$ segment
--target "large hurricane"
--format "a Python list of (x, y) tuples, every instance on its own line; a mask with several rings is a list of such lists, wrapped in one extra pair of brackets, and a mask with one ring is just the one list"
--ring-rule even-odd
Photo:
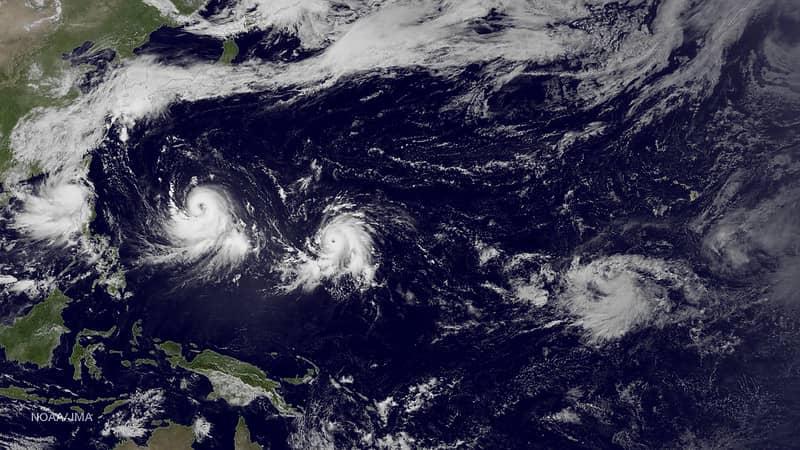
[(245, 230), (245, 224), (237, 217), (235, 202), (221, 186), (211, 185), (199, 185), (191, 188), (184, 198), (175, 198), (175, 190), (170, 191), (169, 210), (159, 225), (163, 228), (168, 244), (153, 245), (149, 255), (145, 258), (147, 262), (155, 264), (177, 264), (186, 265), (206, 276), (212, 276), (221, 271), (228, 271), (238, 266), (253, 249)]

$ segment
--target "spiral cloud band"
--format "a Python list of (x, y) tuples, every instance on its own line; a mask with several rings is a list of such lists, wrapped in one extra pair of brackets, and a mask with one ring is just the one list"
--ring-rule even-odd
[(242, 261), (252, 249), (250, 241), (244, 230), (244, 225), (236, 215), (231, 198), (221, 186), (201, 185), (194, 187), (188, 192), (182, 205), (176, 203), (174, 197), (170, 199), (170, 209), (163, 226), (169, 244), (161, 247), (158, 253), (150, 258), (151, 263), (177, 263), (194, 264), (208, 276), (220, 270), (235, 268)]
[(327, 280), (336, 283), (346, 279), (354, 282), (359, 289), (365, 289), (373, 285), (376, 271), (378, 266), (374, 259), (376, 251), (374, 238), (375, 230), (363, 212), (343, 212), (342, 210), (353, 206), (348, 203), (326, 207), (326, 216), (316, 233), (307, 243), (307, 251), (299, 251), (285, 260), (281, 270), (286, 284), (283, 289), (290, 290), (301, 288), (305, 291), (311, 291)]

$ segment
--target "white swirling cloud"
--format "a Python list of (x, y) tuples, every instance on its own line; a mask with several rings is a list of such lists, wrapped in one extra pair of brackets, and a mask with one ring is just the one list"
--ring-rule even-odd
[(91, 193), (87, 186), (61, 179), (47, 180), (35, 193), (27, 193), (19, 195), (23, 202), (23, 208), (14, 218), (13, 227), (23, 232), (34, 240), (46, 242), (55, 245), (68, 245), (74, 243), (76, 236), (80, 234), (89, 222), (92, 213), (89, 201)]
[(305, 250), (297, 250), (284, 260), (280, 268), (284, 282), (283, 290), (290, 291), (300, 288), (305, 291), (312, 291), (324, 281), (330, 281), (336, 284), (343, 280), (352, 281), (358, 289), (366, 289), (374, 285), (375, 274), (378, 266), (375, 260), (377, 250), (375, 242), (375, 230), (363, 212), (357, 210), (352, 211), (352, 204), (335, 204), (326, 208), (324, 218), (319, 228), (313, 237), (307, 241)]
[[(701, 300), (705, 290), (694, 273), (677, 263), (636, 255), (612, 255), (583, 265), (577, 260), (564, 276), (565, 289), (561, 296), (561, 303), (575, 318), (574, 324), (584, 328), (590, 342), (600, 343), (617, 339), (632, 331), (651, 326), (661, 326), (697, 312), (694, 307)], [(677, 304), (670, 292), (680, 293), (683, 303)]]
[(211, 185), (199, 185), (190, 189), (182, 203), (177, 203), (173, 197), (170, 202), (170, 209), (161, 226), (169, 243), (165, 245), (153, 245), (145, 261), (155, 264), (191, 264), (204, 275), (210, 277), (238, 266), (254, 248), (244, 230), (244, 224), (238, 219), (233, 205), (233, 201), (222, 187)]

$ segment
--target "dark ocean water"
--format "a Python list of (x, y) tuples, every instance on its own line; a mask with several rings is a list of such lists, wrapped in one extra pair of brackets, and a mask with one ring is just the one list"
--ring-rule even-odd
[[(800, 381), (791, 314), (757, 302), (763, 271), (738, 276), (719, 271), (688, 224), (706, 209), (734, 170), (749, 171), (747, 155), (731, 156), (742, 133), (721, 131), (720, 110), (753, 108), (748, 88), (751, 55), (766, 35), (767, 18), (750, 26), (721, 68), (720, 82), (701, 104), (681, 107), (643, 128), (638, 117), (628, 115), (637, 93), (624, 93), (602, 104), (586, 106), (577, 101), (577, 83), (556, 75), (521, 75), (496, 90), (484, 86), (485, 65), (476, 64), (453, 74), (407, 69), (352, 75), (310, 96), (294, 88), (174, 104), (159, 117), (138, 123), (122, 140), (116, 124), (92, 155), (89, 176), (97, 197), (91, 232), (109, 237), (120, 253), (132, 299), (116, 302), (83, 280), (66, 291), (82, 307), (66, 309), (65, 320), (71, 330), (118, 328), (105, 346), (124, 353), (97, 352), (104, 379), (73, 382), (71, 367), (37, 371), (37, 384), (65, 387), (90, 398), (124, 396), (135, 390), (164, 389), (161, 418), (189, 424), (199, 414), (213, 424), (212, 436), (195, 448), (229, 448), (239, 413), (245, 416), (253, 437), (269, 448), (316, 448), (323, 440), (339, 448), (367, 448), (364, 436), (413, 436), (413, 448), (598, 448), (675, 448), (717, 444), (719, 448), (793, 448)], [(687, 264), (716, 298), (700, 314), (633, 330), (610, 342), (595, 344), (556, 300), (535, 307), (493, 287), (514, 291), (511, 279), (548, 268), (560, 274), (569, 270), (576, 256), (632, 255)], [(235, 201), (237, 218), (262, 230), (259, 253), (247, 256), (236, 276), (199, 277), (192, 266), (147, 264), (148, 245), (170, 243), (159, 223), (165, 220), (171, 196), (184, 199), (195, 185), (220, 185)], [(374, 224), (378, 286), (366, 289), (324, 281), (313, 291), (283, 290), (280, 269), (288, 245), (300, 249), (326, 219), (326, 207), (343, 199), (366, 209)], [(307, 368), (297, 356), (310, 360), (321, 369), (314, 384), (281, 387), (287, 401), (304, 411), (303, 419), (280, 417), (264, 398), (241, 408), (205, 399), (212, 386), (203, 377), (177, 373), (166, 364), (123, 368), (118, 361), (146, 356), (158, 338), (213, 349), (262, 367), (273, 377), (293, 377)], [(222, 41), (163, 27), (137, 52), (157, 55), (163, 65), (219, 58)], [(300, 43), (267, 29), (237, 37), (241, 55), (235, 60), (295, 61), (312, 56), (298, 51)], [(116, 439), (100, 436), (101, 420), (78, 427), (13, 423), (4, 431), (30, 435), (59, 435), (65, 448), (105, 448)], [(759, 129), (747, 152), (767, 155), (778, 141), (796, 158), (791, 129)], [(652, 76), (654, 82), (697, 54), (697, 41), (689, 40), (672, 54), (675, 64)], [(602, 130), (564, 146), (563, 134), (602, 122)], [(700, 309), (676, 291), (670, 291), (671, 312)], [(478, 90), (486, 97), (481, 113), (454, 100), (473, 97)], [(132, 351), (129, 332), (137, 320), (143, 325), (142, 343)], [(554, 299), (566, 288), (551, 278), (541, 288)], [(482, 262), (478, 242), (501, 250), (501, 255)], [(26, 372), (5, 361), (2, 369), (15, 380), (28, 379)], [(706, 186), (700, 202), (689, 201), (686, 186)], [(717, 351), (725, 337), (737, 335), (737, 351)], [(770, 196), (779, 188), (767, 185), (754, 198)], [(65, 362), (70, 348), (60, 346), (55, 361)], [(719, 430), (727, 430), (738, 439), (727, 444)], [(4, 316), (12, 312), (14, 301), (2, 303)], [(528, 255), (512, 266), (513, 255)], [(666, 204), (668, 213), (652, 213)]]

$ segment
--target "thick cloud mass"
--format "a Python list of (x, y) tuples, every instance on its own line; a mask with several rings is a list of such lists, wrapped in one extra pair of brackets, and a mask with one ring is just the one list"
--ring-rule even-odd
[(336, 204), (326, 208), (325, 218), (312, 238), (308, 241), (306, 249), (288, 257), (281, 267), (286, 284), (284, 288), (288, 290), (299, 288), (309, 291), (314, 289), (326, 280), (337, 283), (346, 278), (360, 288), (365, 289), (373, 285), (377, 266), (375, 258), (377, 252), (374, 237), (376, 231), (369, 223), (363, 213), (356, 210), (351, 212), (346, 210), (354, 205)]
[[(800, 245), (800, 4), (795, 0), (210, 0), (187, 15), (187, 1), (143, 0), (166, 23), (130, 54), (117, 55), (102, 35), (64, 56), (70, 69), (58, 85), (77, 94), (31, 111), (0, 139), (14, 154), (0, 194), (0, 339), (20, 323), (33, 338), (0, 342), (3, 424), (0, 445), (34, 446), (36, 439), (75, 448), (144, 445), (159, 424), (193, 425), (201, 446), (226, 448), (247, 435), (265, 448), (471, 449), (590, 448), (794, 448), (800, 387)], [(78, 405), (97, 419), (83, 423), (32, 422), (30, 412)], [(58, 332), (49, 366), (39, 367), (18, 360)], [(72, 299), (62, 308), (36, 308), (57, 286)]]
[(203, 270), (211, 272), (221, 269), (230, 269), (241, 263), (251, 249), (250, 241), (243, 230), (244, 226), (236, 216), (233, 200), (220, 186), (195, 186), (189, 191), (185, 199), (172, 199), (169, 212), (162, 226), (167, 234), (170, 245), (157, 247), (157, 253), (149, 258), (153, 263), (196, 263), (205, 266)]

